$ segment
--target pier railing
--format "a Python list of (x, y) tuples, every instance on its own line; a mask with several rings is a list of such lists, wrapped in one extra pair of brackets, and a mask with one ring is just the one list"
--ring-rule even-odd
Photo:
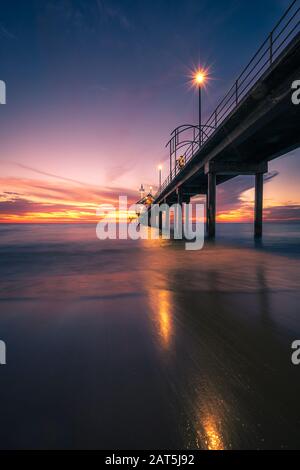
[[(200, 130), (198, 126), (188, 125), (179, 126), (171, 134), (171, 138), (167, 144), (169, 148), (170, 166), (170, 173), (157, 192), (155, 198), (159, 196), (172, 181), (180, 172), (187, 162), (191, 160), (205, 143), (208, 141), (222, 123), (246, 95), (251, 93), (252, 89), (264, 73), (271, 68), (274, 62), (283, 51), (300, 32), (300, 0), (294, 0), (260, 47), (248, 64), (240, 74), (228, 92), (209, 117)], [(185, 164), (181, 168), (177, 163), (177, 158), (180, 150), (180, 159)], [(172, 163), (174, 159), (174, 166)]]

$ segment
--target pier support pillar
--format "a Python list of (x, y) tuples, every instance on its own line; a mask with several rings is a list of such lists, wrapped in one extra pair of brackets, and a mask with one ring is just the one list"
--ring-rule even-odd
[(183, 221), (183, 210), (182, 212), (183, 206), (183, 192), (181, 187), (179, 187), (176, 189), (177, 199), (177, 205), (178, 205), (175, 218), (174, 219), (174, 225), (178, 226), (177, 227), (177, 233), (182, 235)]
[(210, 172), (208, 174), (208, 181), (207, 204), (207, 233), (209, 238), (214, 238), (215, 236), (216, 214), (216, 173)]
[(208, 221), (209, 217), (208, 212), (208, 192), (207, 190), (206, 197), (206, 234), (208, 234)]
[(177, 198), (177, 204), (182, 205), (183, 199), (182, 189), (181, 188), (177, 188), (176, 190)]
[(160, 231), (162, 231), (163, 219), (163, 215), (162, 211), (159, 211), (158, 223), (158, 227)]
[(152, 207), (148, 208), (148, 226), (151, 227), (152, 227), (151, 220), (152, 210), (151, 212), (151, 208)]
[(262, 237), (263, 225), (263, 173), (256, 173), (255, 178), (255, 206), (254, 229), (254, 234), (255, 238), (260, 238)]

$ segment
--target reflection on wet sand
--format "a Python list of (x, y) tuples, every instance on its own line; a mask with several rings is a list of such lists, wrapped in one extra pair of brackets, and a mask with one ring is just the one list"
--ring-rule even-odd
[(150, 293), (151, 298), (153, 305), (154, 318), (157, 324), (158, 328), (158, 333), (161, 340), (162, 346), (168, 349), (170, 345), (171, 340), (174, 333), (174, 325), (173, 327), (171, 308), (172, 310), (171, 293), (166, 290), (160, 290), (155, 292)]
[(201, 420), (205, 435), (204, 437), (204, 441), (206, 445), (207, 450), (226, 450), (223, 443), (222, 436), (219, 430), (219, 425), (216, 421), (214, 414), (210, 414), (206, 416), (203, 416)]
[[(151, 318), (155, 326), (154, 333), (158, 343), (164, 347), (161, 351), (162, 374), (169, 383), (170, 390), (177, 390), (174, 399), (176, 411), (181, 417), (181, 426), (185, 447), (215, 450), (256, 446), (264, 449), (273, 442), (280, 441), (281, 427), (287, 416), (292, 420), (293, 413), (292, 408), (288, 409), (290, 399), (296, 407), (296, 394), (290, 390), (287, 397), (282, 380), (291, 381), (291, 371), (289, 367), (288, 342), (286, 352), (282, 343), (283, 330), (277, 335), (279, 317), (283, 315), (274, 303), (286, 292), (285, 299), (292, 298), (297, 291), (294, 277), (299, 269), (297, 261), (247, 249), (211, 247), (191, 257), (181, 250), (180, 244), (164, 247), (163, 257), (156, 246), (160, 241), (153, 242), (146, 258), (151, 271), (151, 288), (144, 286), (148, 294), (151, 311)], [(272, 403), (265, 403), (270, 392), (277, 405), (286, 407), (274, 416)], [(285, 309), (295, 314), (294, 305), (286, 303)], [(289, 329), (287, 316), (285, 320), (286, 334)], [(284, 439), (277, 445), (285, 447)], [(168, 350), (168, 362), (163, 359)]]
[[(172, 337), (174, 333), (173, 312), (174, 308), (173, 299), (173, 293), (168, 288), (167, 280), (165, 276), (157, 277), (156, 273), (152, 271), (149, 265), (149, 271), (143, 271), (142, 281), (144, 290), (146, 291), (152, 313), (151, 317), (155, 327), (155, 330), (159, 338), (159, 341), (162, 347), (169, 350), (171, 346)], [(143, 246), (148, 249), (151, 248), (156, 250), (163, 246), (167, 247), (170, 242), (161, 238), (155, 239), (150, 238), (147, 240), (143, 240)], [(163, 283), (158, 290), (157, 286), (159, 283)], [(155, 229), (148, 229), (149, 231), (153, 231)]]

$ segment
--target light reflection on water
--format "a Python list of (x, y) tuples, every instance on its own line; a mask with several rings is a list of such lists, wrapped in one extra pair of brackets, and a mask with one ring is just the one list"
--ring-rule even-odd
[[(2, 446), (27, 446), (129, 448), (197, 448), (206, 449), (299, 447), (300, 385), (299, 372), (290, 363), (290, 344), (300, 333), (299, 307), (299, 260), (298, 255), (299, 231), (285, 227), (286, 236), (266, 233), (263, 247), (254, 248), (250, 232), (243, 228), (239, 239), (237, 227), (214, 244), (206, 244), (204, 251), (190, 253), (183, 250), (183, 243), (163, 240), (97, 242), (94, 227), (12, 227), (0, 227), (0, 250), (2, 275), (0, 329), (3, 339), (7, 338), (12, 365), (1, 378), (0, 398), (6, 405), (2, 415), (6, 433), (0, 431)], [(17, 438), (12, 422), (19, 423)]]
[(157, 325), (157, 331), (159, 336), (161, 340), (162, 346), (168, 349), (170, 345), (172, 337), (175, 334), (172, 316), (172, 308), (171, 293), (166, 290), (161, 290), (154, 292), (149, 292), (150, 299), (153, 306), (153, 318)]
[(201, 422), (204, 429), (205, 434), (204, 441), (206, 445), (207, 450), (226, 450), (222, 438), (222, 436), (218, 428), (218, 422), (217, 424), (213, 413), (208, 415), (201, 418)]

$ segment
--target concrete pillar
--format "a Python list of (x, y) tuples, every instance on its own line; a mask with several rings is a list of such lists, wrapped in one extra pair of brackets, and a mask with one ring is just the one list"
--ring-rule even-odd
[[(183, 205), (183, 194), (182, 187), (181, 189), (180, 187), (176, 189), (177, 199), (178, 211), (177, 209), (176, 214), (174, 220), (174, 235), (176, 231), (178, 235), (179, 234), (180, 237), (182, 237), (183, 223), (183, 211), (182, 213)], [(175, 226), (177, 227), (175, 230)]]
[(260, 238), (262, 237), (263, 225), (263, 173), (256, 173), (255, 178), (255, 205), (254, 228), (254, 234), (255, 238)]
[(214, 238), (215, 236), (216, 210), (216, 174), (212, 172), (208, 172), (208, 182), (207, 205), (207, 219), (208, 237), (210, 238)]
[(160, 210), (159, 214), (159, 218), (158, 223), (159, 227), (158, 227), (160, 231), (162, 231), (163, 215), (163, 214)]
[(182, 190), (181, 188), (177, 188), (176, 192), (177, 194), (177, 203), (181, 205), (182, 205), (183, 199), (182, 194)]
[(151, 218), (152, 216), (151, 205), (149, 209), (148, 207), (148, 225), (149, 227), (153, 226), (151, 224)]
[(206, 234), (208, 234), (208, 221), (209, 217), (208, 212), (208, 192), (207, 190), (206, 197)]

